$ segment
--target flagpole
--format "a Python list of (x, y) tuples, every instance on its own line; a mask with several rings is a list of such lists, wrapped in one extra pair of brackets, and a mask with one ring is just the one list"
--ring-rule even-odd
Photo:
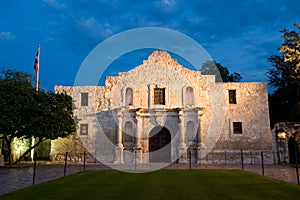
[[(39, 43), (38, 48), (36, 56), (34, 65), (34, 69), (36, 73), (36, 92), (38, 92), (39, 86), (39, 73), (40, 57), (40, 45)], [(34, 159), (34, 147), (31, 151), (31, 158), (33, 162)], [(32, 148), (35, 144), (35, 139), (33, 135), (32, 138), (31, 146)]]
[(36, 91), (38, 91), (39, 87), (38, 89), (39, 85), (39, 72), (40, 58), (40, 43), (38, 46), (37, 59), (36, 57), (37, 61), (37, 65), (36, 76)]

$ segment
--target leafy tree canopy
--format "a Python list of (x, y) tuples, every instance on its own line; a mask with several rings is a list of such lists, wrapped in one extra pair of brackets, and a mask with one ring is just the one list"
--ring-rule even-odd
[(228, 68), (222, 66), (221, 64), (214, 61), (206, 61), (202, 66), (202, 71), (201, 69), (202, 74), (207, 75), (215, 75), (216, 82), (240, 82), (242, 78), (242, 76), (238, 73), (237, 72), (231, 73), (229, 72)]
[(26, 135), (26, 125), (29, 118), (27, 110), (32, 104), (33, 99), (35, 92), (34, 88), (32, 86), (32, 79), (31, 75), (21, 72), (8, 70), (6, 71), (2, 71), (0, 75), (0, 111), (1, 115), (0, 122), (0, 131), (1, 137), (6, 143), (8, 147), (8, 154), (11, 155), (11, 143), (15, 137), (19, 138)]
[[(285, 29), (282, 32), (284, 33), (283, 38), (284, 38), (284, 42), (280, 48), (280, 52), (284, 53), (284, 62), (293, 63), (295, 63), (294, 70), (295, 71), (291, 72), (291, 77), (296, 79), (300, 79), (300, 37), (296, 31), (289, 31)], [(300, 30), (300, 26), (298, 23), (294, 23), (294, 26), (297, 27), (298, 30)]]
[[(268, 71), (268, 84), (276, 88), (275, 92), (269, 98), (271, 124), (282, 121), (300, 121), (300, 52), (299, 54), (300, 46), (300, 39), (299, 34), (295, 31), (290, 31), (286, 29), (281, 31), (283, 34), (283, 43), (279, 49), (280, 54), (271, 56), (268, 60), (273, 64), (273, 68)], [(294, 23), (295, 27), (300, 31), (300, 24)]]
[[(47, 92), (43, 90), (36, 91), (32, 83), (33, 83), (31, 75), (26, 73), (9, 70), (5, 71), (2, 71), (0, 75), (0, 111), (1, 115), (0, 122), (0, 136), (6, 142), (8, 149), (8, 155), (11, 155), (11, 144), (14, 138), (28, 138), (35, 137), (37, 141), (33, 148), (37, 146), (43, 141), (47, 139), (56, 139), (59, 137), (66, 137), (76, 131), (72, 110), (72, 98), (65, 94), (56, 94), (52, 92)], [(29, 148), (21, 158), (28, 153), (29, 153), (32, 148)]]

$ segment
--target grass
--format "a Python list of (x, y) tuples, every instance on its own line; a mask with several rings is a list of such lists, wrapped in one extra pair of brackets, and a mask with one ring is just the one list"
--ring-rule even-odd
[(203, 200), (208, 199), (236, 199), (240, 200), (245, 199), (266, 199), (299, 199), (300, 195), (300, 186), (272, 179), (240, 170), (201, 170), (162, 170), (154, 172), (137, 174), (127, 173), (112, 170), (92, 171), (86, 171), (30, 187), (19, 190), (0, 196), (0, 200), (11, 199), (20, 199), (24, 200), (29, 199), (31, 200), (36, 199), (54, 200), (65, 199), (118, 199), (199, 199)]

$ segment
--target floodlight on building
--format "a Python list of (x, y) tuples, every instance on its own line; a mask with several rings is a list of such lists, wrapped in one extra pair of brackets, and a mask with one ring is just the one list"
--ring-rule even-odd
[(282, 131), (283, 132), (280, 132), (277, 134), (278, 138), (283, 139), (287, 138), (286, 137), (286, 133)]

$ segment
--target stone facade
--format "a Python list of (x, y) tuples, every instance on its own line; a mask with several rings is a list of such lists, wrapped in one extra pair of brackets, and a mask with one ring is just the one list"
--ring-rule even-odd
[[(248, 83), (216, 83), (214, 75), (202, 75), (200, 71), (191, 70), (184, 67), (171, 57), (167, 52), (158, 50), (153, 52), (142, 64), (127, 72), (122, 72), (117, 76), (107, 76), (104, 86), (55, 86), (55, 92), (65, 92), (72, 95), (74, 104), (74, 115), (77, 119), (78, 129), (77, 135), (72, 139), (61, 139), (52, 141), (51, 155), (53, 159), (68, 150), (62, 146), (68, 146), (70, 151), (83, 151), (87, 150), (100, 161), (106, 163), (125, 163), (178, 162), (187, 162), (188, 152), (190, 152), (193, 162), (216, 162), (208, 158), (210, 154), (221, 151), (238, 152), (242, 149), (248, 151), (272, 151), (274, 139), (271, 134), (269, 121), (268, 98), (267, 87), (265, 83), (252, 82)], [(78, 142), (74, 150), (74, 138), (80, 138), (82, 144)]]

